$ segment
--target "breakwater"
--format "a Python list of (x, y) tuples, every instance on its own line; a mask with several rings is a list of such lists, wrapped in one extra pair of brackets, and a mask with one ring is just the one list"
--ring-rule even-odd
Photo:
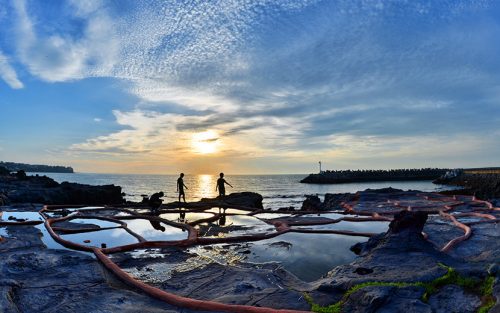
[(335, 184), (355, 182), (396, 181), (421, 180), (434, 180), (440, 177), (450, 170), (449, 169), (429, 168), (424, 168), (422, 169), (402, 169), (380, 170), (349, 170), (327, 171), (315, 174), (311, 174), (300, 181), (301, 183), (318, 184)]

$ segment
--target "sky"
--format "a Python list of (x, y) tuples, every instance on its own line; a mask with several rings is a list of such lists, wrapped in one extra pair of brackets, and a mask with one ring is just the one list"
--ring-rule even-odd
[(234, 174), (309, 173), (318, 171), (318, 161), (322, 161), (323, 169), (361, 169), (500, 166), (500, 1), (308, 0), (301, 1), (267, 0), (175, 1), (95, 0), (0, 0), (0, 160), (31, 163), (73, 166), (79, 172), (130, 173), (217, 173), (222, 171)]

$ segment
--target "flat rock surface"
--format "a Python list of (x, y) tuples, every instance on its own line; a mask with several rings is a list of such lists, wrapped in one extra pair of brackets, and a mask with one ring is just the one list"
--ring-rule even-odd
[[(303, 310), (310, 310), (311, 306), (304, 295), (309, 295), (315, 303), (324, 306), (342, 301), (343, 312), (476, 312), (481, 304), (479, 293), (454, 285), (441, 286), (423, 302), (424, 288), (407, 284), (418, 282), (430, 282), (445, 275), (447, 271), (441, 264), (453, 267), (460, 275), (481, 279), (486, 277), (488, 268), (500, 261), (499, 223), (488, 222), (482, 217), (457, 215), (457, 220), (471, 227), (472, 235), (446, 252), (440, 250), (451, 241), (464, 235), (464, 231), (437, 212), (452, 205), (451, 214), (481, 212), (499, 218), (500, 212), (488, 209), (485, 204), (464, 196), (453, 198), (431, 193), (386, 189), (365, 191), (353, 194), (330, 195), (320, 206), (322, 210), (327, 210), (329, 205), (344, 209), (345, 216), (362, 216), (368, 218), (375, 213), (394, 219), (388, 232), (373, 236), (367, 241), (352, 247), (359, 255), (354, 261), (331, 268), (321, 279), (308, 283), (302, 281), (275, 262), (259, 264), (245, 263), (240, 255), (250, 253), (249, 242), (233, 243), (219, 241), (219, 245), (195, 246), (187, 250), (183, 248), (146, 249), (114, 254), (111, 259), (129, 274), (148, 284), (180, 296), (223, 303)], [(121, 283), (98, 263), (92, 254), (46, 248), (42, 239), (42, 232), (34, 226), (9, 226), (0, 228), (0, 235), (5, 238), (0, 243), (0, 312), (193, 312), (158, 301)], [(289, 216), (258, 220), (247, 217), (241, 219), (253, 224), (218, 225), (237, 234), (275, 232), (274, 224), (285, 225), (293, 230), (302, 225), (334, 223), (342, 215), (331, 214), (323, 216)], [(258, 210), (262, 198), (255, 194), (243, 193), (232, 198), (236, 206), (244, 207), (247, 211)], [(206, 199), (190, 206), (202, 213), (203, 207), (227, 203), (222, 199)], [(1, 211), (36, 211), (40, 207), (26, 206), (2, 206)], [(500, 287), (497, 277), (492, 290), (498, 304), (489, 312), (499, 311)], [(95, 225), (65, 222), (54, 225), (75, 229), (79, 227), (98, 227)], [(108, 209), (84, 213), (97, 216), (116, 215), (119, 211)], [(351, 288), (361, 283), (380, 283), (362, 288), (345, 297), (345, 293)], [(291, 243), (282, 240), (281, 235), (275, 245), (287, 249)], [(224, 239), (227, 234), (213, 231), (215, 241)], [(198, 226), (198, 231), (208, 227), (218, 230), (214, 225), (208, 223)], [(212, 250), (219, 250), (220, 260), (208, 259), (217, 254)], [(136, 208), (138, 213), (148, 214), (144, 208)], [(383, 283), (403, 283), (396, 286)]]

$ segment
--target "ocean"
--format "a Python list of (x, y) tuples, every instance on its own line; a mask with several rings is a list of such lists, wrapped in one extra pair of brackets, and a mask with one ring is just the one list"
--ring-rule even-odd
[[(369, 188), (373, 189), (389, 187), (406, 190), (437, 191), (450, 188), (445, 186), (436, 185), (429, 181), (407, 181), (360, 183), (352, 183), (329, 185), (301, 184), (300, 180), (308, 175), (304, 174), (284, 175), (228, 175), (224, 177), (234, 188), (227, 186), (226, 193), (249, 191), (261, 194), (264, 199), (264, 207), (274, 209), (292, 206), (299, 209), (306, 195), (314, 194), (322, 198), (325, 193), (343, 193), (361, 191)], [(142, 193), (149, 195), (162, 190), (166, 195), (164, 203), (177, 201), (176, 187), (177, 175), (113, 174), (77, 173), (70, 174), (64, 173), (37, 173), (41, 175), (46, 175), (60, 182), (64, 181), (95, 185), (113, 184), (121, 186), (127, 200), (140, 201)], [(186, 201), (196, 201), (202, 198), (217, 197), (216, 188), (217, 175), (192, 175), (186, 174), (184, 181), (187, 187), (186, 194)]]

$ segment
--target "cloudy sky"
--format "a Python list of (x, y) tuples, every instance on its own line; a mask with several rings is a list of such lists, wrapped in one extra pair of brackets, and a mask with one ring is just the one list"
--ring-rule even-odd
[(141, 173), (210, 173), (224, 171), (231, 173), (307, 173), (316, 171), (319, 159), (328, 169), (369, 168), (500, 166), (500, 1), (422, 1), (332, 0), (318, 1), (252, 0), (190, 1), (80, 0), (66, 1), (0, 0), (0, 160), (69, 165), (82, 172)]

